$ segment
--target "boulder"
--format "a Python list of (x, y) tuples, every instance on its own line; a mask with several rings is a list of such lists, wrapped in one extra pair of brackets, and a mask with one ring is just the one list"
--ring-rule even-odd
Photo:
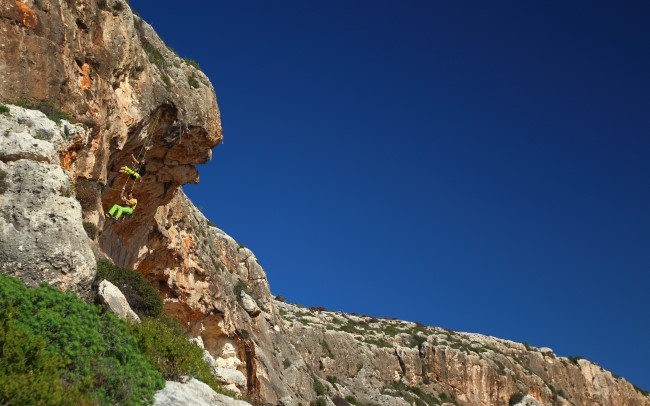
[(242, 289), (240, 296), (241, 296), (242, 306), (251, 317), (257, 317), (261, 312), (261, 310), (253, 298), (244, 291)]
[(140, 322), (140, 318), (130, 307), (125, 297), (117, 287), (107, 280), (103, 280), (99, 285), (98, 294), (101, 302), (111, 311), (124, 320), (132, 322)]
[(189, 381), (182, 383), (181, 382), (167, 381), (165, 388), (156, 393), (155, 398), (155, 406), (201, 405), (212, 406), (251, 406), (250, 403), (241, 400), (237, 400), (217, 393), (206, 384), (195, 379), (190, 379)]
[(232, 369), (228, 368), (216, 367), (213, 369), (213, 373), (216, 379), (220, 382), (226, 384), (235, 384), (236, 386), (246, 388), (247, 380), (243, 373), (237, 370)]

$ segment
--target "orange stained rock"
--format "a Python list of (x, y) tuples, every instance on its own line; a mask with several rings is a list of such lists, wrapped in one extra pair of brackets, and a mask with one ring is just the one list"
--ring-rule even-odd
[(193, 237), (191, 236), (193, 235), (187, 235), (183, 240), (183, 245), (185, 249), (190, 250), (194, 250), (195, 246), (195, 242)]
[(76, 159), (78, 157), (78, 153), (73, 149), (68, 149), (63, 155), (61, 158), (61, 167), (66, 170), (70, 170), (70, 168), (72, 164)]
[(81, 74), (80, 85), (83, 89), (90, 89), (92, 85), (92, 82), (90, 78), (91, 66), (88, 62), (85, 62), (81, 67), (79, 70), (80, 74)]
[(19, 9), (22, 14), (22, 20), (23, 24), (26, 28), (33, 29), (37, 26), (38, 22), (38, 18), (35, 12), (29, 7), (20, 1), (16, 1), (16, 5)]

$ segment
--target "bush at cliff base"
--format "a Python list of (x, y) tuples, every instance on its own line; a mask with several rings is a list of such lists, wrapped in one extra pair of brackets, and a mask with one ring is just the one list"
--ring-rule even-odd
[(157, 289), (150, 285), (141, 274), (130, 269), (116, 266), (106, 260), (99, 260), (97, 263), (97, 272), (94, 285), (97, 286), (104, 278), (116, 286), (123, 293), (132, 309), (141, 317), (157, 317), (161, 315), (163, 311), (163, 302)]
[(168, 380), (179, 380), (185, 376), (193, 377), (206, 383), (217, 392), (233, 397), (235, 395), (217, 383), (212, 375), (210, 367), (203, 358), (203, 349), (187, 340), (179, 324), (165, 316), (154, 319), (150, 318), (144, 318), (141, 323), (130, 324), (129, 329), (137, 341), (141, 351), (147, 358), (164, 376)]
[(15, 405), (141, 404), (153, 403), (154, 392), (164, 387), (164, 378), (146, 359), (141, 353), (136, 341), (129, 333), (126, 324), (111, 314), (101, 314), (99, 308), (85, 303), (70, 293), (64, 293), (46, 285), (31, 290), (17, 279), (0, 274), (0, 404)]

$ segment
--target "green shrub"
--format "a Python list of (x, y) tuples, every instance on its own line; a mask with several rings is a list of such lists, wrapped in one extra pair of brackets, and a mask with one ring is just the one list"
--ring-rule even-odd
[(19, 100), (13, 103), (11, 103), (15, 105), (26, 109), (30, 109), (31, 108), (31, 104), (29, 101), (22, 99), (24, 100)]
[(156, 317), (161, 315), (163, 310), (163, 303), (159, 293), (156, 289), (147, 282), (141, 274), (130, 269), (117, 267), (106, 260), (100, 260), (97, 264), (97, 272), (95, 280), (95, 286), (105, 279), (114, 284), (125, 296), (130, 306), (139, 316), (150, 317)]
[(113, 10), (120, 12), (124, 10), (124, 4), (118, 1), (113, 4)]
[(10, 109), (6, 106), (2, 104), (0, 104), (0, 114), (10, 115)]
[(5, 317), (0, 334), (0, 346), (2, 350), (2, 356), (0, 360), (0, 403), (5, 404), (24, 405), (42, 402), (51, 402), (50, 404), (71, 405), (81, 403), (86, 400), (78, 387), (65, 385), (60, 373), (67, 365), (66, 359), (60, 356), (45, 354), (47, 343), (41, 338), (30, 336), (10, 325), (9, 321)]
[(135, 338), (142, 353), (164, 376), (168, 380), (178, 380), (183, 376), (193, 377), (206, 383), (216, 391), (231, 396), (235, 396), (220, 386), (215, 380), (211, 372), (210, 366), (203, 360), (203, 349), (187, 340), (176, 322), (176, 326), (170, 325), (171, 319), (167, 318), (163, 321), (159, 319), (145, 318), (141, 323), (129, 324), (129, 330)]
[(335, 406), (350, 406), (350, 403), (346, 400), (340, 396), (335, 396), (332, 400)]
[(238, 280), (233, 289), (234, 294), (238, 300), (241, 300), (241, 293), (242, 291), (248, 294), (247, 286), (246, 285), (242, 280)]
[(199, 88), (199, 83), (197, 79), (193, 76), (188, 76), (188, 82), (191, 87), (196, 89)]
[(191, 59), (187, 58), (182, 58), (186, 63), (192, 66), (198, 70), (202, 70), (201, 69), (198, 63), (195, 61)]
[(312, 377), (313, 381), (313, 388), (317, 396), (321, 396), (325, 395), (326, 391), (326, 389), (324, 385), (320, 381), (317, 377), (314, 376)]
[(1, 169), (0, 170), (0, 193), (3, 193), (8, 189), (9, 185), (7, 179), (7, 172)]
[(125, 323), (111, 314), (101, 314), (98, 307), (86, 304), (71, 293), (64, 293), (47, 285), (31, 290), (16, 279), (5, 275), (0, 275), (0, 347), (3, 355), (0, 359), (0, 404), (18, 405), (29, 404), (134, 404), (153, 403), (153, 394), (164, 386), (163, 378), (141, 354), (134, 339), (128, 333)]
[(285, 369), (292, 365), (291, 361), (289, 359), (285, 358), (283, 362), (283, 365)]
[(76, 199), (80, 202), (81, 206), (84, 211), (91, 210), (96, 204), (100, 194), (98, 182), (80, 178), (75, 182), (75, 195)]
[(318, 397), (317, 399), (311, 402), (310, 401), (310, 406), (327, 406), (327, 402), (325, 398), (323, 397)]
[(351, 395), (349, 395), (345, 397), (345, 399), (346, 401), (353, 405), (357, 405), (358, 403), (358, 401), (355, 396)]
[(513, 406), (520, 402), (527, 395), (521, 392), (519, 392), (512, 395), (511, 396), (509, 400), (509, 406)]
[(168, 74), (163, 74), (162, 77), (162, 79), (166, 87), (169, 88), (171, 85), (171, 79)]
[(583, 359), (585, 359), (581, 356), (577, 355), (578, 356), (569, 356), (567, 357), (572, 363), (577, 365), (578, 364), (578, 360)]
[(94, 223), (84, 221), (83, 223), (83, 227), (87, 234), (89, 238), (94, 240), (97, 235), (98, 230)]
[(148, 57), (149, 61), (161, 69), (166, 66), (166, 61), (164, 57), (160, 51), (153, 45), (149, 41), (144, 42), (143, 40), (142, 46), (146, 53)]
[(321, 343), (321, 345), (323, 349), (326, 353), (329, 358), (334, 359), (335, 359), (335, 355), (334, 354), (331, 350), (326, 340), (322, 340)]
[(337, 383), (337, 377), (335, 376), (329, 376), (329, 374), (326, 378), (327, 381), (333, 385)]
[(646, 396), (646, 397), (650, 395), (650, 392), (642, 389), (639, 387), (635, 385), (632, 385), (636, 391), (640, 393), (644, 396)]

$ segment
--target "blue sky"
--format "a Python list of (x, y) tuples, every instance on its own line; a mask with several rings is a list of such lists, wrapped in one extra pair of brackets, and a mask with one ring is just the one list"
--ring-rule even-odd
[(477, 332), (552, 348), (560, 355), (581, 355), (649, 390), (650, 328), (647, 320), (650, 261), (650, 4), (643, 1), (612, 2), (354, 1), (270, 1), (204, 2), (183, 8), (173, 1), (132, 1), (131, 5), (182, 56), (196, 60), (215, 86), (222, 117), (225, 143), (214, 150), (213, 161), (200, 167), (201, 183), (184, 189), (213, 222), (254, 251), (267, 272), (273, 293), (305, 305), (408, 320), (464, 331)]

